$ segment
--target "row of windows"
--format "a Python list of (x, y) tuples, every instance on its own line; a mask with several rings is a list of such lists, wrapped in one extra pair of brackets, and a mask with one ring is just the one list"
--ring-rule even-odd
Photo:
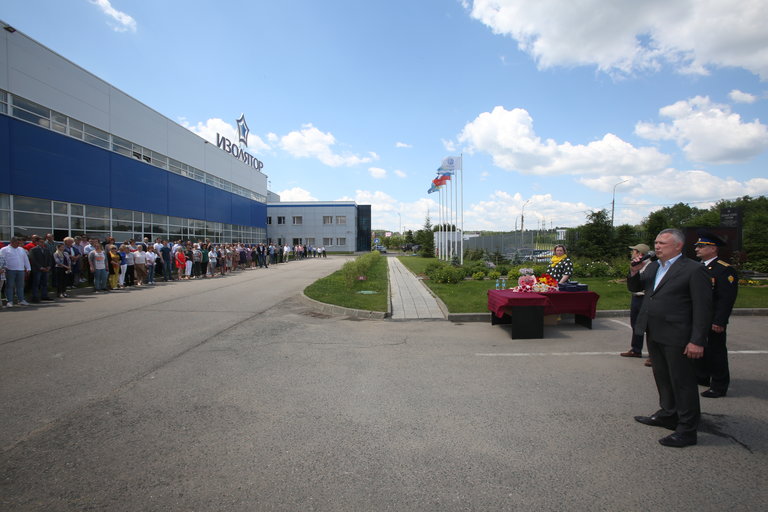
[(0, 113), (8, 114), (9, 110), (14, 117), (86, 142), (147, 163), (174, 173), (259, 202), (266, 203), (266, 196), (250, 190), (154, 151), (121, 138), (20, 97), (0, 90)]
[[(346, 216), (336, 216), (335, 219), (335, 223), (339, 225), (346, 225)], [(323, 216), (323, 224), (333, 224), (334, 218), (334, 216)]]
[(158, 237), (170, 239), (208, 239), (217, 243), (239, 242), (254, 243), (266, 241), (266, 229), (260, 228), (148, 213), (144, 212), (54, 201), (29, 197), (0, 194), (0, 240), (9, 240), (12, 235), (28, 237), (34, 234), (52, 233), (57, 241), (61, 241), (65, 237), (85, 234), (96, 237), (114, 236), (118, 240), (149, 238), (153, 240)]
[[(303, 225), (303, 216), (292, 216), (292, 225)], [(346, 216), (335, 216), (336, 224), (341, 225), (346, 225)], [(323, 216), (323, 225), (333, 224), (334, 216)], [(282, 225), (286, 224), (286, 216), (277, 216), (276, 219), (278, 225)], [(268, 215), (267, 220), (267, 224), (272, 226), (272, 217)]]

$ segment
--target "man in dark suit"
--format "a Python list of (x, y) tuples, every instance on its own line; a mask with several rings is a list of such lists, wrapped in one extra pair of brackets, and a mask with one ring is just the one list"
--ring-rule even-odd
[[(627, 285), (631, 292), (645, 291), (645, 298), (634, 329), (637, 334), (647, 333), (647, 346), (651, 357), (653, 373), (659, 396), (660, 409), (651, 416), (636, 416), (635, 420), (646, 425), (664, 427), (675, 432), (659, 440), (661, 445), (673, 447), (682, 447), (697, 444), (697, 430), (700, 417), (700, 407), (694, 360), (700, 359), (703, 355), (711, 322), (711, 310), (712, 300), (711, 285), (704, 266), (681, 255), (685, 237), (681, 231), (674, 229), (665, 229), (657, 235), (654, 245), (658, 261), (652, 262), (643, 273), (639, 273), (639, 266), (631, 266)], [(639, 262), (640, 258), (636, 257), (633, 262)]]
[(718, 257), (718, 248), (726, 244), (721, 238), (710, 232), (701, 231), (695, 246), (695, 252), (706, 268), (712, 284), (713, 302), (713, 315), (706, 349), (703, 357), (697, 364), (699, 383), (710, 387), (700, 395), (707, 398), (717, 398), (726, 396), (730, 381), (726, 340), (726, 327), (735, 302), (738, 290), (738, 279), (735, 269), (729, 264)]

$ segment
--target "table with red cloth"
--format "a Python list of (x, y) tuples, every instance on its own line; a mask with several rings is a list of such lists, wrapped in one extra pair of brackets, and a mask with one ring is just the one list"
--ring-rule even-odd
[(588, 291), (574, 292), (556, 291), (543, 293), (521, 292), (515, 292), (511, 290), (488, 290), (488, 308), (491, 313), (491, 325), (504, 324), (512, 324), (512, 338), (543, 338), (543, 315), (568, 314), (574, 314), (576, 323), (591, 329), (593, 320), (596, 315), (596, 307), (599, 297), (597, 293)]

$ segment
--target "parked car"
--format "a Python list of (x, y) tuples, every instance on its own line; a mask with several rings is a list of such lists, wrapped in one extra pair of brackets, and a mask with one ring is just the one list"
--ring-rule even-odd
[(373, 250), (377, 251), (383, 254), (387, 253), (387, 252), (386, 248), (382, 245), (377, 245), (375, 246), (374, 246)]

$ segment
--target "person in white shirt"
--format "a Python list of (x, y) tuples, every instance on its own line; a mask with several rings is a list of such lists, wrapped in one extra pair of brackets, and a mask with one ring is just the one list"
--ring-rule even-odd
[(208, 255), (208, 266), (207, 273), (212, 277), (216, 277), (217, 259), (218, 256), (215, 245), (210, 245), (210, 249)]
[(132, 253), (133, 257), (134, 271), (137, 286), (142, 286), (144, 283), (147, 276), (146, 262), (147, 260), (146, 256), (147, 254), (144, 250), (143, 244), (138, 244), (136, 251)]
[(157, 253), (155, 251), (154, 246), (150, 245), (145, 255), (146, 263), (146, 269), (147, 273), (146, 284), (150, 285), (155, 285), (154, 274), (155, 276), (156, 261), (158, 257)]
[(5, 261), (4, 265), (6, 280), (6, 286), (7, 308), (14, 307), (14, 294), (17, 305), (26, 306), (30, 304), (25, 300), (24, 291), (24, 285), (25, 279), (31, 270), (30, 264), (26, 250), (21, 247), (19, 238), (13, 237), (10, 241), (9, 245), (0, 249), (0, 251)]

